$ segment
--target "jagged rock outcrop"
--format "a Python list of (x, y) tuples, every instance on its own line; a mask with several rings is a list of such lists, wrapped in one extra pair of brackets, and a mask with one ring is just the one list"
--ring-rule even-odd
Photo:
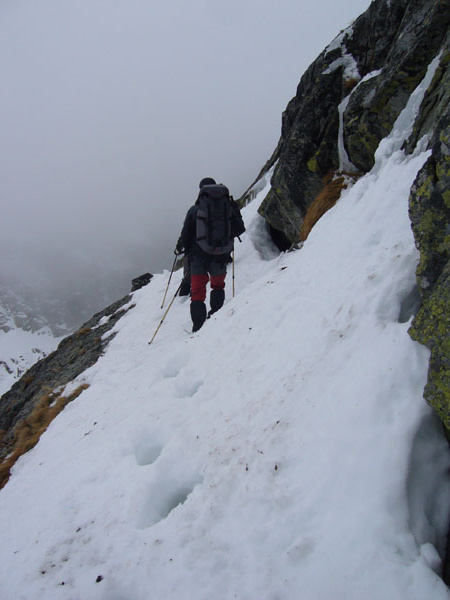
[(34, 409), (43, 395), (61, 388), (71, 382), (88, 368), (94, 364), (102, 354), (105, 347), (115, 334), (107, 335), (121, 317), (134, 306), (130, 304), (131, 296), (128, 295), (95, 315), (73, 334), (63, 339), (56, 350), (47, 357), (41, 360), (31, 367), (21, 379), (5, 394), (0, 399), (0, 460), (5, 458), (9, 451), (9, 447), (14, 437), (14, 429), (17, 424), (25, 419)]
[(271, 183), (271, 189), (259, 209), (274, 234), (274, 239), (282, 249), (300, 241), (300, 229), (307, 209), (324, 187), (324, 178), (331, 172), (346, 171), (366, 173), (374, 165), (374, 153), (381, 139), (386, 136), (414, 89), (423, 77), (429, 64), (442, 46), (448, 27), (450, 6), (448, 2), (432, 0), (375, 0), (364, 14), (330, 44), (305, 72), (298, 86), (296, 95), (289, 103), (283, 115), (281, 138), (274, 153), (261, 172), (260, 176), (276, 164)]
[(148, 272), (137, 277), (132, 280), (132, 286), (131, 290), (132, 292), (137, 290), (149, 284), (153, 276), (153, 275), (149, 273)]

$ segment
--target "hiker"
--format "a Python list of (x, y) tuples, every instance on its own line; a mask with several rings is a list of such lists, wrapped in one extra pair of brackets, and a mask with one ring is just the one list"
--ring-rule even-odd
[[(234, 244), (234, 237), (238, 237), (244, 232), (245, 228), (240, 211), (235, 201), (230, 197), (228, 189), (222, 184), (217, 184), (213, 178), (203, 178), (199, 185), (200, 190), (196, 203), (187, 212), (180, 237), (176, 245), (175, 254), (183, 253), (187, 256), (190, 269), (191, 298), (190, 311), (193, 324), (193, 332), (198, 331), (208, 317), (218, 311), (223, 305), (225, 297), (225, 281), (227, 266), (232, 261), (231, 254)], [(205, 303), (206, 295), (206, 286), (209, 280), (211, 288), (210, 297), (210, 310), (208, 314)]]

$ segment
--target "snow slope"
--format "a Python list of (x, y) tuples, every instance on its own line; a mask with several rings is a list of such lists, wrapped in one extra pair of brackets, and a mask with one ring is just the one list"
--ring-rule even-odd
[[(163, 315), (160, 305), (169, 274), (156, 275), (150, 285), (133, 294), (134, 307), (116, 325), (117, 334), (104, 356), (71, 387), (85, 380), (91, 386), (54, 421), (37, 446), (17, 463), (10, 481), (0, 493), (0, 597), (4, 600), (147, 600), (152, 599), (331, 600), (442, 600), (450, 594), (436, 573), (445, 541), (450, 493), (448, 451), (434, 417), (421, 397), (427, 371), (428, 351), (410, 339), (407, 333), (417, 257), (408, 216), (408, 190), (428, 154), (420, 149), (408, 158), (399, 149), (417, 108), (409, 104), (389, 139), (381, 144), (373, 171), (359, 180), (319, 222), (300, 251), (278, 255), (272, 247), (256, 209), (268, 190), (267, 186), (244, 211), (248, 231), (236, 249), (236, 296), (231, 299), (229, 272), (227, 304), (194, 336), (185, 332), (190, 326), (188, 301), (177, 298), (152, 345), (147, 344)], [(181, 274), (173, 276), (169, 295), (175, 292)]]

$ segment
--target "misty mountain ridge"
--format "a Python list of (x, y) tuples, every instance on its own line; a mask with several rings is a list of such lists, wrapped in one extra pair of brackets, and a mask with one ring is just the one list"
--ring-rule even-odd
[(92, 314), (102, 313), (105, 306), (110, 306), (117, 297), (121, 297), (132, 289), (132, 280), (128, 280), (120, 268), (103, 271), (99, 265), (91, 264), (90, 268), (85, 271), (85, 278), (75, 277), (76, 283), (60, 281), (60, 287), (54, 285), (49, 288), (46, 282), (36, 282), (33, 287), (26, 282), (16, 283), (17, 287), (22, 290), (23, 296), (8, 286), (0, 284), (0, 394), (4, 393), (16, 381), (36, 362), (55, 350), (58, 344), (63, 338), (72, 334), (89, 321)]
[(26, 331), (35, 332), (45, 329), (50, 333), (50, 327), (47, 321), (41, 316), (36, 315), (22, 297), (6, 286), (0, 283), (0, 329), (6, 333), (12, 329), (18, 327)]
[[(81, 260), (68, 261), (63, 270), (58, 270), (46, 274), (41, 265), (36, 265), (36, 272), (40, 274), (38, 279), (30, 278), (19, 272), (11, 272), (5, 269), (4, 281), (9, 289), (23, 298), (30, 310), (44, 319), (56, 337), (72, 333), (93, 315), (128, 292), (131, 287), (131, 281), (134, 276), (139, 275), (139, 260), (133, 267), (132, 260), (115, 265), (102, 265), (102, 256), (96, 260)], [(148, 265), (142, 265), (147, 267), (140, 272), (148, 270)]]
[[(361, 600), (449, 600), (450, 449), (450, 358), (447, 338), (450, 327), (450, 264), (448, 191), (450, 187), (450, 4), (431, 0), (374, 0), (367, 11), (333, 41), (307, 70), (283, 116), (281, 137), (276, 150), (241, 201), (246, 230), (228, 274), (225, 305), (195, 334), (190, 334), (189, 299), (176, 297), (182, 272), (156, 274), (150, 283), (98, 313), (59, 344), (57, 351), (35, 364), (1, 399), (0, 527), (4, 541), (0, 554), (0, 595), (7, 600), (79, 600), (240, 599), (245, 600)], [(168, 285), (168, 301), (163, 309), (160, 302)]]

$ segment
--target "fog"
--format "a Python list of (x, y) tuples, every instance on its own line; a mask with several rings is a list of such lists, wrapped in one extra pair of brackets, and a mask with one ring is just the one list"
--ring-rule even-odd
[(345, 28), (370, 4), (368, 0), (302, 2), (298, 0), (116, 0), (3, 0), (0, 23), (0, 68), (2, 87), (0, 98), (0, 201), (0, 280), (42, 294), (73, 294), (78, 290), (110, 287), (110, 295), (128, 291), (130, 278), (146, 271), (157, 272), (172, 265), (174, 248), (187, 209), (196, 198), (199, 180), (207, 175), (227, 184), (237, 198), (251, 183), (276, 146), (280, 133), (281, 115), (306, 68), (341, 29)]

